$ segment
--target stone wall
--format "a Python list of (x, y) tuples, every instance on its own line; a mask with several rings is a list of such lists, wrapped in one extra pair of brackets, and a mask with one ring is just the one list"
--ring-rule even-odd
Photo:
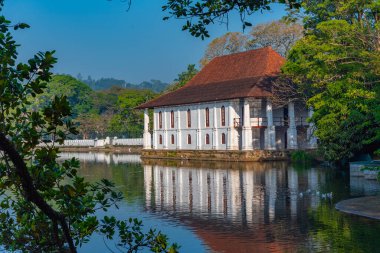
[(290, 158), (290, 151), (266, 150), (238, 151), (220, 151), (212, 150), (213, 151), (204, 150), (143, 150), (141, 154), (143, 159), (165, 159), (188, 160), (198, 160), (221, 161), (288, 161)]

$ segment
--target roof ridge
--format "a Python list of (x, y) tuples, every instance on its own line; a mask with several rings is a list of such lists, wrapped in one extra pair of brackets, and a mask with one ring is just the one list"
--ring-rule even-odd
[(251, 52), (262, 51), (270, 49), (270, 51), (274, 51), (271, 46), (267, 46), (265, 47), (258, 48), (252, 49), (248, 49), (250, 50), (243, 51), (227, 54), (214, 57), (209, 63), (214, 60), (214, 59), (227, 57), (236, 55), (241, 54), (249, 53)]

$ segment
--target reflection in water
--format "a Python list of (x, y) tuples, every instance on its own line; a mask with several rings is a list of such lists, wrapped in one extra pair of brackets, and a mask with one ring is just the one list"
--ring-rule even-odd
[[(304, 206), (317, 207), (321, 201), (321, 197), (316, 195), (319, 185), (324, 183), (326, 177), (325, 173), (312, 169), (303, 174), (299, 174), (293, 168), (287, 168), (287, 163), (250, 163), (239, 169), (233, 169), (237, 164), (231, 164), (222, 169), (179, 167), (156, 165), (144, 165), (145, 200), (147, 209), (157, 212), (167, 212), (182, 219), (194, 227), (199, 235), (206, 240), (215, 251), (236, 252), (266, 252), (270, 248), (274, 251), (294, 250), (295, 239), (291, 244), (289, 241), (290, 237), (299, 240), (298, 234), (289, 235), (289, 230), (299, 230), (298, 221), (303, 219), (306, 215)], [(284, 237), (289, 239), (283, 241)], [(246, 240), (247, 236), (251, 240)]]
[(93, 162), (111, 164), (111, 163), (115, 164), (124, 163), (141, 163), (140, 155), (124, 154), (100, 153), (95, 153), (87, 152), (89, 153), (82, 152), (78, 152), (76, 153), (60, 153), (59, 155), (59, 159), (62, 160), (66, 160), (75, 157), (81, 161), (86, 162)]
[[(304, 171), (298, 171), (284, 163), (264, 163), (224, 164), (193, 167), (179, 164), (171, 165), (148, 162), (144, 167), (145, 202), (147, 209), (160, 215), (165, 214), (180, 220), (192, 228), (214, 252), (329, 252), (332, 246), (343, 246), (339, 244), (334, 245), (328, 241), (335, 236), (339, 242), (344, 236), (338, 235), (324, 237), (323, 229), (330, 233), (328, 229), (330, 225), (339, 223), (346, 225), (351, 223), (333, 208), (334, 193), (339, 197), (348, 197), (343, 184), (348, 182), (335, 181), (332, 171), (312, 168)], [(310, 219), (315, 219), (325, 223), (320, 230), (314, 231), (315, 225)], [(359, 250), (359, 246), (352, 247), (351, 237), (342, 248)], [(377, 222), (373, 231), (379, 230), (379, 223)], [(372, 252), (373, 246), (370, 251), (351, 251), (354, 252)], [(328, 215), (333, 215), (334, 221)]]
[(320, 184), (324, 184), (326, 176), (324, 172), (311, 169), (302, 175), (283, 163), (272, 163), (266, 164), (254, 163), (246, 165), (244, 169), (232, 169), (233, 165), (228, 169), (219, 169), (176, 167), (157, 165), (144, 165), (144, 179), (147, 209), (153, 208), (170, 211), (174, 210), (178, 213), (191, 213), (201, 216), (205, 214), (208, 218), (213, 217), (223, 217), (227, 220), (249, 225), (265, 220), (271, 222), (277, 217), (284, 216), (289, 211), (292, 218), (297, 219), (297, 210), (300, 204), (310, 206), (314, 208), (318, 206), (321, 200), (321, 195), (317, 192)]
[[(184, 246), (181, 252), (353, 252), (380, 252), (380, 241), (378, 237), (380, 230), (380, 222), (348, 215), (336, 211), (334, 205), (337, 201), (355, 196), (380, 193), (379, 187), (369, 187), (365, 184), (354, 184), (354, 180), (345, 173), (337, 170), (313, 168), (307, 169), (295, 169), (286, 163), (214, 163), (146, 160), (141, 164), (138, 156), (124, 155), (82, 154), (74, 154), (82, 161), (80, 173), (90, 180), (98, 180), (103, 177), (113, 180), (126, 196), (126, 200), (123, 214), (136, 214), (149, 224), (152, 219), (163, 225), (158, 227), (173, 240)], [(198, 236), (183, 236), (183, 229), (194, 233)], [(204, 246), (193, 246), (200, 242), (197, 237), (202, 240)], [(67, 158), (72, 157), (73, 154), (62, 154)], [(325, 193), (332, 193), (332, 198), (326, 197)]]

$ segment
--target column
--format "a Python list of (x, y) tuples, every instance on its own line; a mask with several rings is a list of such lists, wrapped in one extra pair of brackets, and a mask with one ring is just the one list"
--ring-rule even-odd
[(231, 103), (228, 107), (228, 113), (227, 137), (227, 150), (233, 150), (234, 145), (234, 141), (233, 131), (234, 127), (233, 114), (233, 107)]
[(163, 127), (164, 131), (163, 138), (163, 149), (168, 149), (168, 129), (167, 131), (168, 127), (169, 123), (168, 124), (167, 113), (165, 109), (162, 113), (163, 113)]
[(202, 144), (201, 131), (201, 110), (199, 106), (198, 105), (197, 114), (197, 138), (196, 136), (197, 142), (196, 141), (197, 145), (196, 149), (197, 148), (199, 150), (203, 149), (202, 148)]
[(151, 135), (149, 131), (149, 118), (148, 109), (145, 109), (144, 112), (144, 125), (143, 142), (143, 148), (146, 149), (151, 149)]
[[(317, 139), (314, 135), (314, 132), (316, 128), (314, 124), (315, 123), (309, 122), (309, 125), (307, 131), (307, 135), (308, 147), (312, 149), (318, 148), (317, 147)], [(314, 112), (313, 113), (313, 108), (310, 107), (308, 110), (308, 115), (309, 121), (312, 117)]]
[(217, 120), (217, 110), (216, 105), (214, 105), (213, 112), (213, 126), (212, 130), (213, 134), (212, 143), (212, 149), (218, 149), (218, 137)]
[(180, 109), (178, 109), (177, 112), (177, 136), (176, 149), (181, 149), (181, 143), (182, 139), (181, 132), (181, 120)]
[(288, 149), (296, 149), (298, 148), (297, 141), (297, 131), (296, 127), (295, 116), (294, 103), (292, 102), (291, 101), (288, 105), (289, 126), (289, 127), (287, 131), (287, 141), (288, 141), (287, 145)]
[(253, 150), (252, 139), (252, 131), (250, 119), (250, 105), (248, 100), (246, 99), (245, 98), (244, 105), (244, 110), (243, 114), (244, 116), (242, 130), (242, 149), (245, 150)]
[(271, 101), (267, 100), (266, 109), (267, 124), (267, 128), (265, 130), (265, 148), (268, 149), (272, 150), (275, 149), (275, 127), (273, 123), (273, 109)]
[(153, 149), (157, 149), (158, 144), (157, 141), (158, 140), (157, 136), (158, 120), (158, 114), (155, 112), (154, 111), (153, 118)]

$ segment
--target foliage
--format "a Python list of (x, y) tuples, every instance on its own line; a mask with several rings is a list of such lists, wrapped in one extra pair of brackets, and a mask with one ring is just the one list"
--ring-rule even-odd
[(252, 0), (248, 1), (244, 0), (227, 1), (225, 0), (211, 1), (207, 0), (195, 1), (171, 0), (167, 0), (167, 3), (162, 7), (163, 11), (168, 12), (169, 16), (164, 17), (164, 21), (172, 17), (179, 19), (185, 19), (186, 23), (183, 25), (182, 30), (186, 30), (190, 32), (192, 36), (204, 38), (209, 36), (207, 26), (216, 22), (228, 22), (229, 14), (236, 11), (239, 15), (242, 22), (243, 28), (252, 25), (245, 18), (257, 11), (270, 10), (270, 4), (274, 2), (285, 3), (290, 8), (297, 8), (301, 7), (299, 0), (279, 0), (275, 1), (269, 0)]
[(115, 226), (118, 233), (118, 238), (120, 238), (120, 242), (116, 245), (126, 249), (128, 253), (134, 253), (139, 251), (144, 248), (148, 248), (152, 252), (158, 253), (161, 252), (166, 252), (173, 253), (178, 252), (179, 248), (177, 244), (173, 244), (170, 248), (168, 244), (168, 239), (165, 235), (160, 232), (158, 232), (154, 229), (150, 229), (147, 233), (143, 233), (142, 230), (143, 226), (141, 221), (131, 218), (127, 221), (119, 221), (112, 217), (105, 216), (102, 222), (102, 226), (100, 231), (105, 234), (108, 239), (113, 239), (115, 232)]
[(200, 61), (201, 67), (203, 67), (216, 57), (234, 53), (242, 52), (248, 50), (271, 46), (274, 50), (284, 56), (286, 56), (288, 52), (295, 42), (303, 36), (303, 29), (301, 25), (296, 23), (287, 22), (280, 20), (254, 26), (248, 36), (238, 32), (230, 32), (220, 37), (213, 40), (208, 46), (203, 57)]
[(35, 98), (32, 98), (31, 102), (34, 110), (37, 111), (44, 107), (54, 99), (54, 97), (61, 95), (66, 97), (70, 105), (72, 110), (72, 114), (75, 119), (79, 114), (88, 113), (93, 107), (93, 92), (89, 86), (68, 75), (54, 75), (48, 83), (47, 83), (45, 92), (37, 95)]
[(317, 127), (315, 133), (320, 142), (320, 147), (326, 159), (334, 161), (350, 158), (356, 153), (366, 149), (372, 149), (379, 145), (380, 133), (380, 101), (379, 70), (380, 55), (376, 45), (377, 41), (373, 39), (372, 27), (363, 26), (363, 22), (349, 22), (345, 20), (331, 20), (320, 23), (295, 45), (289, 54), (288, 60), (283, 69), (285, 74), (289, 77), (298, 85), (299, 89), (308, 91), (307, 96), (309, 106), (313, 107), (315, 113), (311, 119)]
[(170, 85), (166, 91), (166, 92), (170, 92), (178, 89), (182, 87), (194, 77), (198, 72), (198, 71), (195, 66), (195, 64), (190, 64), (187, 66), (187, 70), (178, 74), (178, 77), (173, 84)]
[(296, 150), (298, 151), (293, 151), (291, 154), (291, 159), (293, 162), (310, 163), (313, 159), (313, 157), (308, 153), (302, 150)]
[(117, 106), (118, 110), (116, 114), (112, 118), (110, 124), (109, 131), (113, 133), (123, 133), (127, 134), (130, 138), (140, 137), (143, 131), (143, 111), (135, 110), (134, 108), (143, 103), (150, 100), (154, 97), (154, 93), (148, 90), (130, 90), (126, 89), (122, 90), (118, 96)]
[(128, 89), (115, 86), (107, 90), (94, 91), (86, 84), (68, 75), (54, 75), (51, 80), (46, 85), (46, 89), (43, 94), (39, 94), (34, 98), (30, 99), (30, 106), (32, 110), (37, 111), (49, 104), (55, 96), (60, 95), (66, 96), (69, 103), (72, 109), (71, 120), (78, 124), (79, 137), (84, 139), (91, 138), (103, 138), (107, 136), (116, 136), (141, 137), (143, 129), (143, 111), (133, 110), (136, 106), (153, 98), (154, 93), (149, 90), (133, 89)]
[[(62, 252), (68, 248), (72, 252), (76, 252), (76, 246), (86, 243), (93, 232), (102, 232), (101, 226), (107, 224), (105, 220), (98, 219), (94, 212), (99, 209), (106, 210), (117, 202), (122, 198), (122, 194), (113, 190), (114, 185), (106, 179), (96, 183), (85, 182), (83, 178), (77, 175), (78, 161), (73, 159), (58, 163), (59, 149), (53, 144), (38, 146), (40, 140), (51, 135), (56, 142), (62, 143), (68, 135), (77, 133), (71, 119), (72, 113), (69, 103), (70, 97), (59, 94), (54, 95), (49, 102), (40, 105), (41, 110), (35, 110), (31, 106), (31, 101), (38, 96), (42, 96), (47, 89), (47, 82), (52, 80), (51, 69), (56, 60), (52, 52), (40, 52), (26, 63), (17, 63), (17, 45), (10, 32), (11, 22), (0, 16), (0, 53), (1, 57), (0, 66), (0, 151), (0, 192), (2, 196), (0, 206), (0, 240), (4, 248), (9, 251), (38, 252)], [(154, 232), (148, 234), (145, 241), (152, 245), (166, 243), (166, 237)], [(176, 246), (165, 245), (166, 247), (157, 248), (157, 252), (176, 252)], [(131, 231), (116, 227), (124, 233), (120, 235), (132, 238), (137, 235), (135, 230)], [(15, 25), (13, 29), (28, 28), (24, 25)], [(74, 90), (74, 94), (82, 94), (80, 90)], [(59, 81), (56, 87), (62, 88)], [(85, 105), (83, 110), (89, 110)], [(124, 243), (124, 237), (119, 240)]]
[(251, 49), (271, 46), (274, 50), (280, 54), (285, 57), (288, 53), (291, 48), (295, 43), (297, 41), (303, 37), (303, 28), (300, 24), (292, 22), (287, 22), (283, 20), (279, 20), (254, 26), (251, 30), (247, 48)]
[(203, 67), (211, 61), (214, 57), (245, 51), (247, 47), (247, 43), (248, 37), (238, 32), (229, 32), (224, 35), (213, 40), (209, 44), (205, 52), (203, 57), (200, 61), (201, 66)]

